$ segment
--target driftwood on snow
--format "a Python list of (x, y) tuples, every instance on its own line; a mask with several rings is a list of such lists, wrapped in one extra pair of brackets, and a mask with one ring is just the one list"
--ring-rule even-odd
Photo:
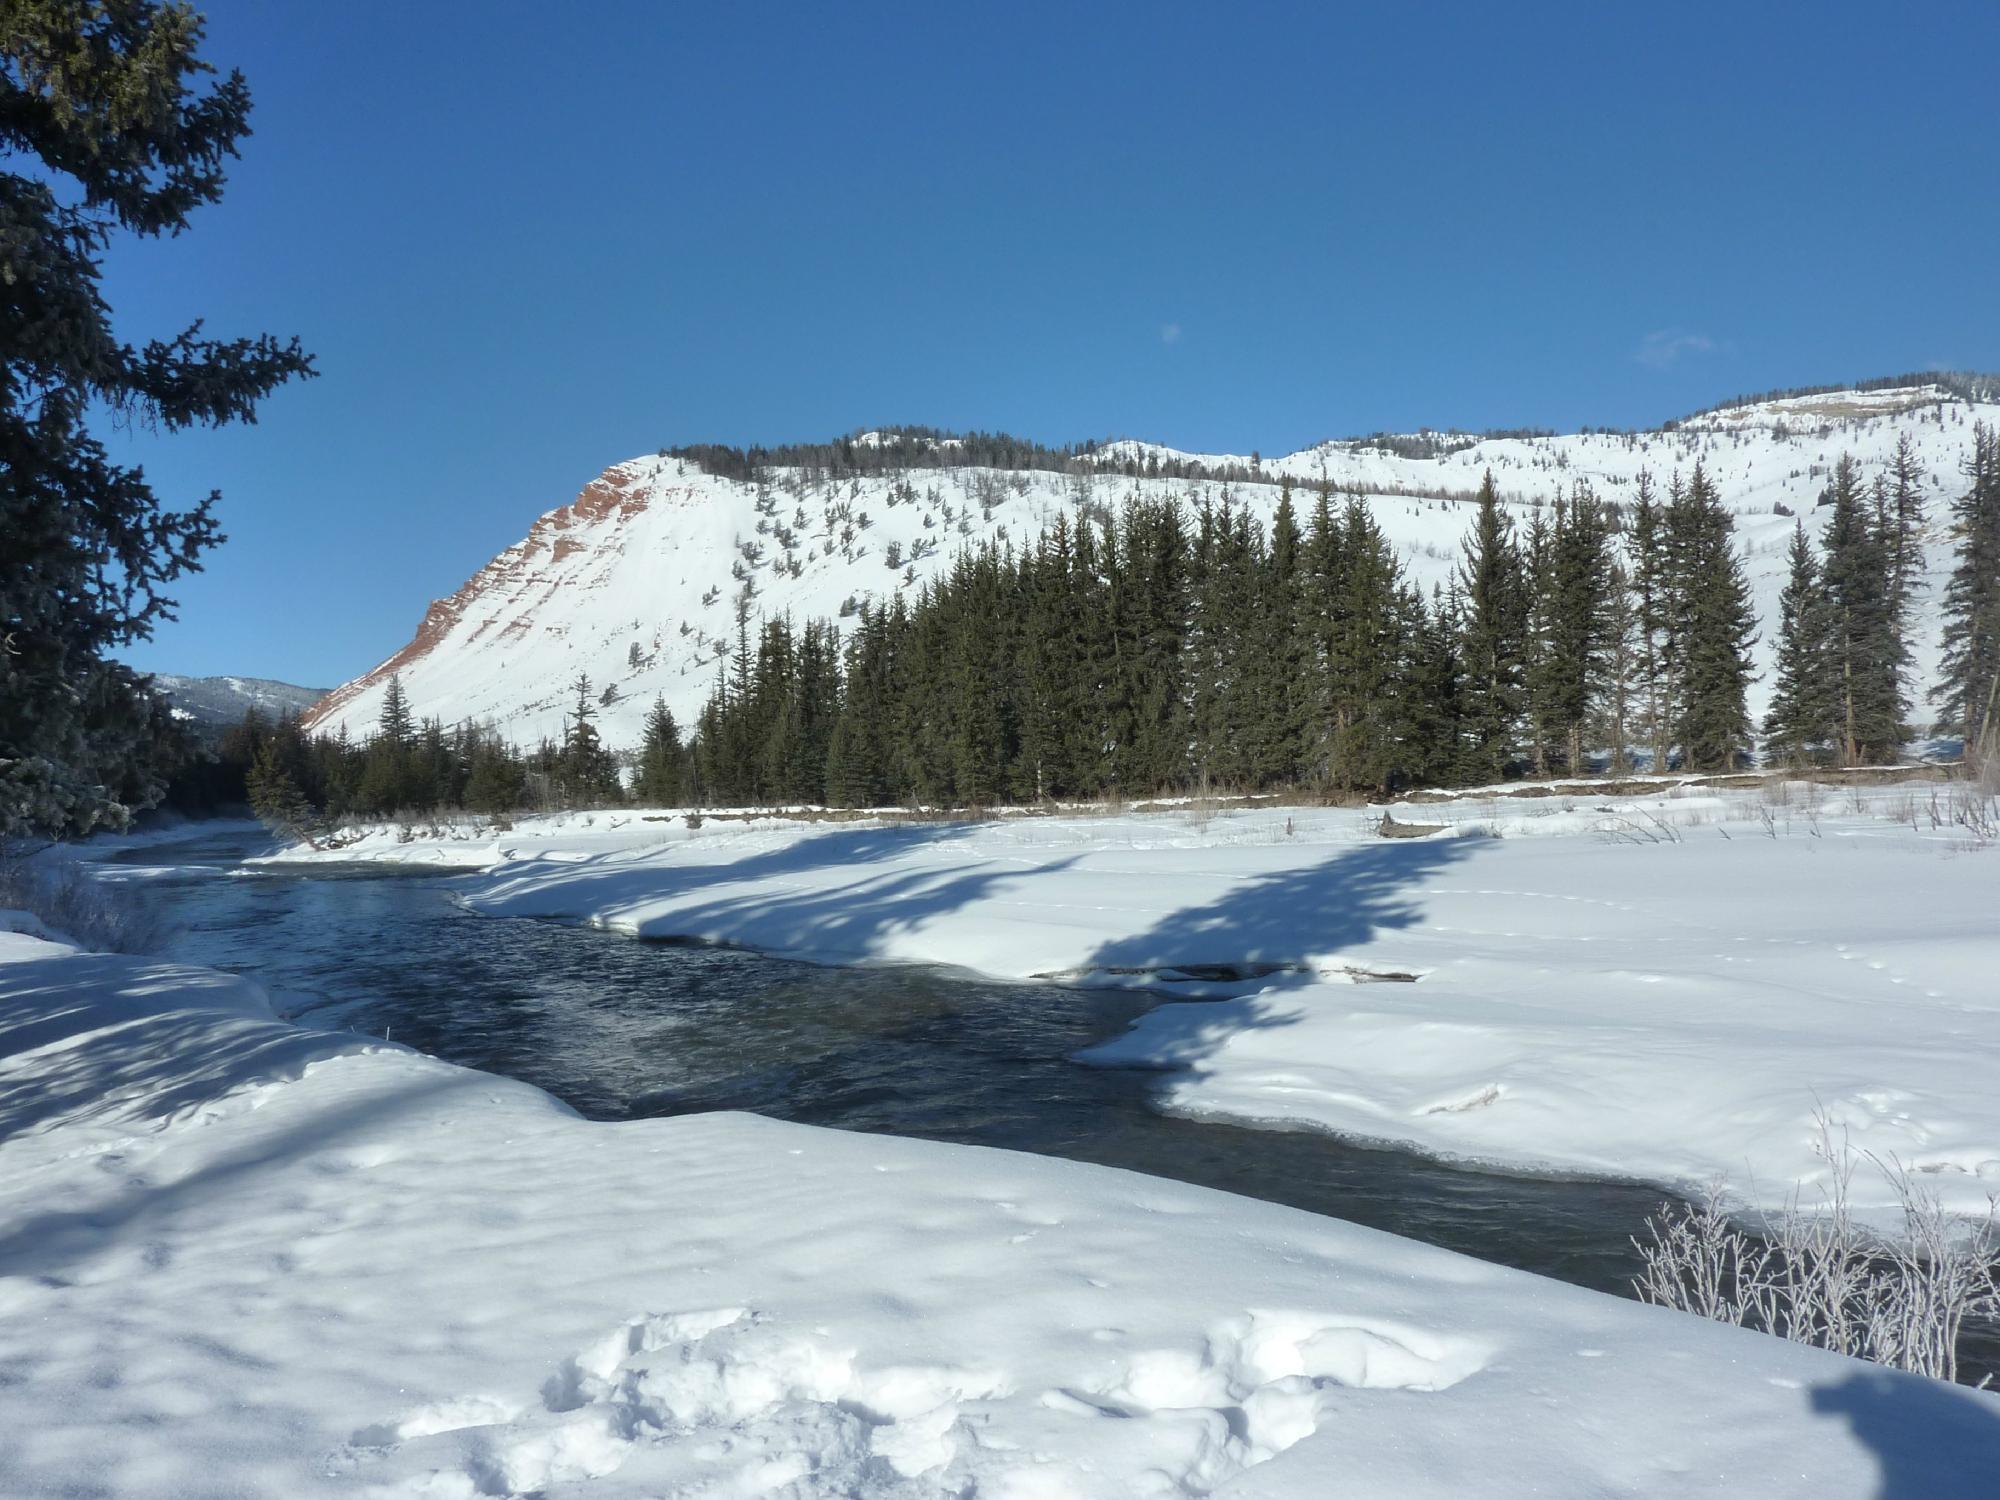
[(1377, 831), (1380, 836), (1388, 838), (1410, 838), (1425, 837), (1446, 831), (1447, 825), (1410, 824), (1397, 822), (1390, 813), (1385, 811), (1380, 820)]

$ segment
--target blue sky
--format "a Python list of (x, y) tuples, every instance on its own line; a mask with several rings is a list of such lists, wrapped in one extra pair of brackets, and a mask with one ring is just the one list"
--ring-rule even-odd
[(249, 76), (257, 110), (227, 197), (178, 241), (120, 246), (106, 284), (128, 337), (166, 332), (199, 315), (214, 332), (298, 332), (323, 375), (274, 397), (257, 428), (120, 443), (172, 498), (220, 490), (228, 543), (179, 592), (183, 616), (131, 656), (142, 667), (334, 684), (406, 641), (423, 609), (610, 463), (675, 442), (807, 440), (885, 421), (1005, 429), (1050, 441), (1132, 434), (1191, 449), (1286, 452), (1329, 436), (1431, 425), (1646, 425), (1742, 391), (1942, 366), (2000, 369), (1999, 5), (962, 6), (354, 3), (320, 6), (211, 0), (208, 56)]

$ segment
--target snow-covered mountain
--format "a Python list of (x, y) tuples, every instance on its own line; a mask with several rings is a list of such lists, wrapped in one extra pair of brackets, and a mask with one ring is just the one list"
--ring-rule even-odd
[[(958, 548), (992, 536), (1024, 543), (1059, 513), (1141, 494), (1194, 501), (1224, 491), (1269, 519), (1282, 478), (1363, 490), (1411, 576), (1425, 585), (1448, 578), (1470, 517), (1465, 502), (1488, 469), (1518, 517), (1582, 478), (1605, 500), (1628, 503), (1643, 470), (1660, 483), (1702, 461), (1734, 513), (1765, 630), (1752, 706), (1761, 716), (1791, 521), (1781, 508), (1809, 516), (1838, 456), (1850, 452), (1872, 480), (1907, 434), (1923, 468), (1931, 520), (1915, 669), (1926, 692), (1938, 663), (1937, 598), (1951, 559), (1944, 537), (1949, 500), (1961, 491), (1974, 422), (2000, 423), (2000, 401), (1987, 390), (1921, 384), (1767, 399), (1711, 411), (1653, 432), (1485, 438), (1451, 432), (1331, 442), (1280, 458), (1193, 454), (1133, 441), (1098, 448), (1093, 473), (942, 467), (830, 479), (804, 468), (770, 468), (762, 485), (714, 475), (681, 458), (649, 456), (614, 465), (426, 613), (413, 639), (385, 662), (329, 694), (306, 717), (312, 727), (364, 736), (374, 728), (387, 679), (397, 673), (418, 715), (490, 723), (518, 742), (561, 733), (579, 672), (608, 695), (599, 724), (611, 744), (636, 743), (645, 709), (660, 694), (685, 726), (713, 687), (745, 588), (754, 614), (838, 617), (945, 568)], [(1249, 472), (1250, 480), (1126, 477), (1127, 466), (1148, 473), (1151, 462)]]
[(177, 716), (202, 727), (226, 727), (240, 722), (248, 709), (255, 708), (273, 720), (284, 713), (302, 713), (327, 694), (324, 688), (303, 687), (270, 679), (229, 676), (200, 677), (161, 673), (153, 676), (154, 687), (168, 699)]

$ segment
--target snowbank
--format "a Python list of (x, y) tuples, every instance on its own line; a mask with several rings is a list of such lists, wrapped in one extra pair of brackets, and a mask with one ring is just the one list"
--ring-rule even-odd
[(353, 1036), (280, 1024), (241, 980), (0, 934), (0, 1491), (11, 1495), (1065, 1497), (1740, 1493), (1808, 1497), (1965, 1493), (2000, 1460), (2000, 1400), (1580, 1290), (1291, 1210), (1106, 1169), (991, 1151), (844, 1134), (732, 1115), (588, 1124), (536, 1090)]
[[(1761, 791), (1702, 785), (1627, 798), (1474, 796), (1394, 810), (1399, 821), (1446, 825), (1455, 835), (1385, 842), (1373, 835), (1381, 810), (1269, 809), (922, 825), (681, 822), (637, 813), (571, 815), (462, 839), (398, 843), (386, 832), (338, 855), (482, 864), (489, 872), (467, 898), (482, 912), (586, 921), (638, 935), (732, 943), (826, 962), (935, 962), (1004, 977), (1061, 974), (1083, 983), (1152, 985), (1201, 1002), (1162, 1005), (1091, 1060), (1176, 1069), (1164, 1092), (1170, 1108), (1252, 1122), (1312, 1125), (1518, 1169), (1623, 1176), (1693, 1187), (1725, 1174), (1737, 1191), (1771, 1206), (1821, 1174), (1813, 1115), (1822, 1106), (1855, 1147), (1905, 1161), (1956, 1211), (1982, 1212), (2000, 1184), (2000, 850), (1974, 848), (1949, 815), (1949, 785), (1825, 788), (1783, 784)], [(1891, 1223), (1899, 1218), (1887, 1184), (1864, 1172), (1860, 1209)]]

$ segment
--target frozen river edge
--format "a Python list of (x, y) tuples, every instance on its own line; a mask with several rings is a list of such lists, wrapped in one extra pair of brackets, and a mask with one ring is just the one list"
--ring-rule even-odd
[[(1722, 1178), (1738, 1202), (1772, 1209), (1826, 1181), (1816, 1114), (1856, 1151), (1903, 1164), (1953, 1212), (1980, 1215), (2000, 1185), (2000, 990), (2000, 851), (1973, 847), (1926, 815), (1936, 784), (1834, 789), (1780, 783), (1764, 789), (1688, 787), (1646, 796), (1463, 797), (1419, 810), (1446, 835), (1390, 842), (1373, 837), (1379, 810), (1275, 808), (928, 823), (839, 823), (618, 813), (524, 819), (509, 829), (381, 830), (335, 851), (278, 856), (480, 868), (467, 900), (477, 911), (588, 923), (642, 937), (724, 943), (824, 963), (909, 962), (996, 977), (1150, 987), (1169, 1000), (1085, 1060), (1165, 1069), (1164, 1106), (1241, 1123), (1312, 1127), (1508, 1170), (1653, 1182), (1689, 1193)], [(1856, 1177), (1855, 1208), (1886, 1228), (1898, 1221), (1894, 1191), (1872, 1168)]]

